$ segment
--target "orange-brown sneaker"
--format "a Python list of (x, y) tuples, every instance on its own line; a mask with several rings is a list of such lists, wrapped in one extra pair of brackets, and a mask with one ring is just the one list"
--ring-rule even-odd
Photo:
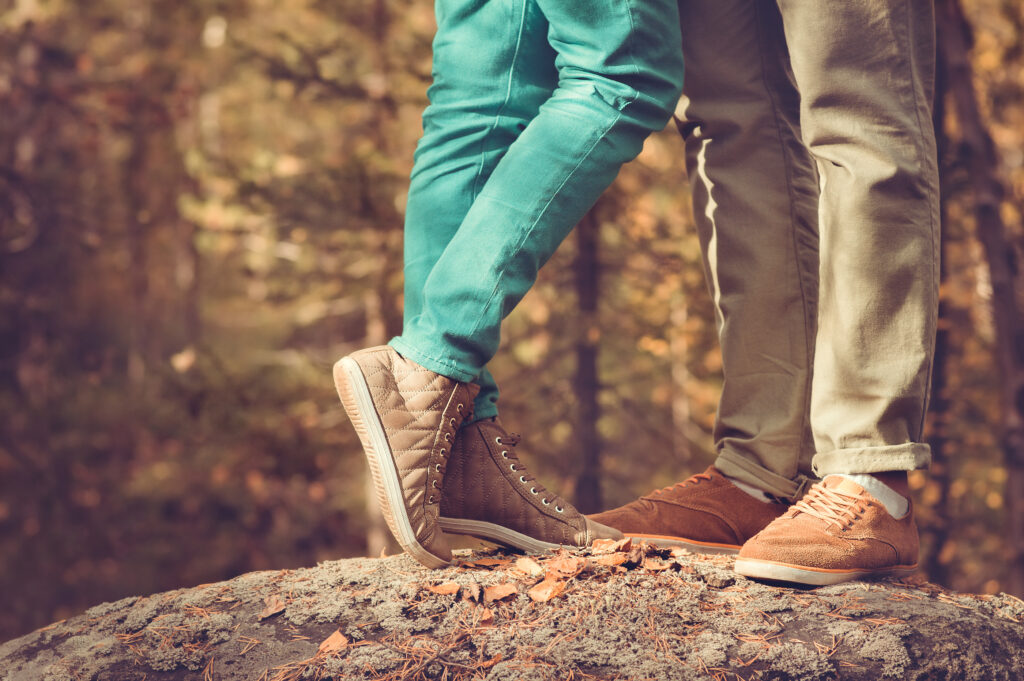
[(680, 483), (655, 491), (621, 507), (590, 516), (598, 522), (620, 530), (627, 536), (663, 547), (680, 546), (699, 553), (736, 554), (745, 542), (786, 511), (787, 506), (779, 503), (761, 501), (739, 488), (714, 467), (710, 468)]
[(864, 577), (908, 574), (916, 571), (919, 546), (912, 505), (904, 516), (898, 519), (893, 518), (881, 503), (855, 482), (838, 476), (831, 476), (812, 486), (803, 498), (761, 532), (744, 544), (734, 567), (738, 574), (749, 577), (814, 585), (826, 585)]

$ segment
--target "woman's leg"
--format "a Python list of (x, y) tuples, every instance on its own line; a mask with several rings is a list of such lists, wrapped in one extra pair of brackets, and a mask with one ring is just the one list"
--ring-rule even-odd
[[(425, 279), (419, 314), (408, 320), (402, 334), (390, 343), (401, 354), (435, 372), (464, 382), (476, 379), (498, 348), (501, 321), (528, 291), (542, 265), (617, 174), (621, 165), (637, 156), (647, 135), (663, 126), (673, 111), (682, 84), (682, 60), (675, 0), (536, 0), (535, 5), (551, 25), (546, 36), (557, 53), (558, 87), (508, 149), (476, 197), (458, 229)], [(508, 7), (510, 2), (491, 2)]]
[[(527, 0), (438, 0), (436, 7), (438, 27), (433, 46), (433, 83), (428, 92), (430, 103), (423, 116), (424, 133), (417, 147), (407, 201), (405, 227), (405, 273), (404, 318), (407, 325), (423, 312), (424, 288), (429, 275), (504, 153), (531, 121), (557, 85), (554, 50), (547, 41), (548, 22), (534, 2)], [(475, 401), (475, 418), (495, 417), (498, 389), (489, 371), (484, 369), (474, 381), (481, 389)]]

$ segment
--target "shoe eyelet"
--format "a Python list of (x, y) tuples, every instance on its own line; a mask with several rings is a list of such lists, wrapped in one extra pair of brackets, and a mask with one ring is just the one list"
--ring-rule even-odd
[(536, 487), (532, 487), (530, 491), (532, 493), (530, 494), (537, 495), (538, 493), (538, 489), (537, 491)]
[(545, 498), (544, 497), (541, 501), (543, 505), (544, 504), (546, 506), (550, 505), (550, 501)]
[(519, 480), (520, 480), (521, 483), (525, 484), (527, 481), (525, 477), (526, 476), (520, 476)]
[(509, 454), (510, 453), (506, 450), (504, 450), (501, 452), (501, 456), (506, 459), (508, 458)]
[(446, 451), (443, 447), (439, 450), (439, 454), (441, 457), (445, 457), (446, 455)]
[(464, 405), (460, 403), (457, 406), (457, 411), (459, 414), (463, 413), (464, 409)]
[(431, 481), (431, 484), (434, 489), (438, 489), (437, 479)]
[(445, 442), (451, 442), (451, 434), (446, 432), (444, 435)]
[(565, 512), (564, 511), (564, 509), (562, 507), (558, 506), (555, 507), (556, 512), (561, 513)]
[(429, 504), (433, 504), (435, 501), (435, 499), (433, 495), (430, 495), (427, 500), (428, 505)]
[(510, 465), (510, 470), (514, 472), (515, 472), (519, 469), (517, 469), (515, 464), (514, 463)]
[(435, 472), (441, 472), (441, 469), (440, 464), (435, 464), (434, 468)]
[(499, 436), (495, 438), (495, 442), (499, 445), (503, 445), (503, 443), (500, 436)]
[(450, 426), (451, 425), (453, 428), (456, 424), (456, 419), (453, 417), (449, 419)]

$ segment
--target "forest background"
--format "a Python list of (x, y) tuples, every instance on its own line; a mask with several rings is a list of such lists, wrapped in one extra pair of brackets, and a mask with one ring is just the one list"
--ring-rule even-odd
[[(107, 600), (222, 579), (253, 570), (286, 568), (394, 549), (367, 499), (362, 452), (333, 391), (332, 361), (356, 348), (385, 341), (401, 329), (402, 206), (430, 74), (431, 2), (418, 0), (0, 0), (0, 641)], [(504, 348), (492, 367), (503, 388), (504, 421), (524, 434), (524, 458), (539, 477), (587, 510), (614, 506), (699, 471), (713, 461), (710, 433), (721, 380), (721, 361), (689, 203), (681, 139), (672, 125), (653, 138), (545, 269), (537, 286), (507, 321)], [(941, 62), (938, 107), (945, 235), (940, 339), (928, 436), (937, 457), (931, 473), (912, 476), (923, 536), (922, 571), (928, 578), (962, 591), (1024, 593), (1024, 425), (1018, 256), (1024, 243), (1024, 4), (1016, 0), (939, 0)]]

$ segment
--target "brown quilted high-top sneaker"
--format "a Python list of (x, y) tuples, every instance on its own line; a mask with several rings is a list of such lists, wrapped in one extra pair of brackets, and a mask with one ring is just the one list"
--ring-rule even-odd
[(628, 536), (659, 546), (680, 546), (695, 552), (733, 554), (738, 552), (745, 541), (760, 531), (786, 510), (787, 506), (777, 503), (762, 502), (739, 488), (712, 466), (705, 471), (695, 475), (685, 481), (648, 494), (624, 506), (590, 516), (595, 520), (618, 529)]
[(342, 402), (363, 445), (383, 513), (390, 529), (400, 544), (411, 556), (428, 567), (442, 567), (450, 561), (451, 555), (447, 541), (438, 525), (438, 513), (447, 460), (459, 426), (470, 413), (478, 387), (441, 376), (401, 356), (389, 346), (380, 346), (359, 351), (339, 360), (334, 367), (335, 383)]
[(618, 531), (588, 519), (567, 502), (545, 489), (525, 468), (514, 452), (520, 437), (506, 433), (497, 418), (483, 420), (464, 426), (459, 432), (444, 481), (444, 494), (441, 501), (440, 525), (445, 532), (469, 535), (538, 554), (562, 546), (588, 546), (595, 538), (622, 538)]
[(918, 534), (911, 507), (900, 519), (893, 518), (882, 504), (855, 482), (838, 476), (829, 476), (809, 489), (806, 495), (787, 512), (746, 543), (737, 557), (735, 568), (737, 573), (749, 577), (817, 585), (833, 584), (862, 577), (911, 573), (916, 570), (918, 555)]

